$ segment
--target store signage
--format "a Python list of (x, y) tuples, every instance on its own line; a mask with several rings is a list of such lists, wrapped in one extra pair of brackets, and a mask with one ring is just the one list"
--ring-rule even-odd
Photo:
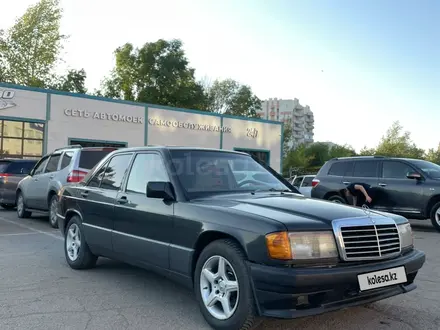
[(96, 112), (90, 112), (85, 110), (66, 108), (64, 111), (65, 116), (74, 117), (87, 118), (112, 121), (132, 123), (143, 124), (145, 118), (136, 116), (124, 115), (116, 113)]
[(15, 95), (15, 91), (11, 90), (0, 90), (0, 110), (3, 110), (9, 108), (15, 107), (17, 105), (12, 100)]
[(168, 127), (181, 128), (193, 130), (197, 130), (217, 132), (231, 133), (232, 130), (231, 127), (220, 126), (216, 125), (202, 124), (188, 122), (184, 122), (173, 120), (166, 120), (154, 118), (150, 118), (148, 121), (149, 125), (156, 126)]

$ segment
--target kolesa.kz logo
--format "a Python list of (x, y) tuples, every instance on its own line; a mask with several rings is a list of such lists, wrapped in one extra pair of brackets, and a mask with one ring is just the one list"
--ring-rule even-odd
[(16, 105), (12, 100), (15, 95), (15, 91), (9, 90), (0, 90), (0, 110), (15, 107)]
[(373, 285), (386, 282), (397, 281), (397, 273), (393, 272), (389, 272), (389, 274), (387, 274), (379, 276), (375, 275), (371, 277), (369, 276), (367, 276), (368, 285)]

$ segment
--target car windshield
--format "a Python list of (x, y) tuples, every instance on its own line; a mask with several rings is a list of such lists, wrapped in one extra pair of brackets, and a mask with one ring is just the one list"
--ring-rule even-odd
[(250, 191), (293, 191), (267, 170), (261, 165), (249, 156), (235, 153), (210, 151), (190, 150), (171, 150), (171, 155), (176, 174), (185, 190), (191, 197), (195, 197), (206, 194), (245, 192)]
[(439, 179), (440, 177), (440, 166), (434, 163), (428, 161), (420, 160), (411, 160), (411, 163), (418, 167), (420, 169), (429, 176), (433, 178)]

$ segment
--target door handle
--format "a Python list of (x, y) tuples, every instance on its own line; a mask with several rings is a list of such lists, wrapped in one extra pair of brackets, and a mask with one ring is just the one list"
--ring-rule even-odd
[(123, 196), (121, 197), (116, 201), (120, 204), (125, 204), (129, 201), (128, 200), (126, 196)]
[(34, 180), (35, 182), (38, 181), (38, 178), (34, 178), (33, 182)]
[(53, 179), (54, 177), (54, 175), (52, 175), (48, 178)]
[(343, 183), (343, 184), (348, 185), (351, 183), (346, 181), (344, 182)]
[(83, 191), (82, 193), (81, 191), (81, 196), (85, 198), (88, 197), (88, 191)]
[(378, 185), (382, 187), (384, 187), (388, 185), (385, 183), (379, 183)]

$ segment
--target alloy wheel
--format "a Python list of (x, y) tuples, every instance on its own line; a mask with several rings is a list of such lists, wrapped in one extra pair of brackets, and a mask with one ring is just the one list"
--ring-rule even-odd
[(435, 213), (435, 219), (438, 225), (440, 226), (440, 208), (438, 208)]
[(24, 204), (23, 197), (20, 193), (17, 200), (17, 210), (18, 214), (22, 214), (24, 210)]
[(76, 261), (79, 255), (80, 250), (81, 246), (81, 235), (80, 230), (77, 224), (73, 223), (68, 229), (65, 242), (67, 251), (68, 258), (73, 262)]
[(201, 271), (200, 282), (201, 297), (206, 308), (212, 316), (219, 320), (224, 320), (228, 319), (233, 315), (237, 308), (239, 300), (239, 289), (238, 280), (235, 271), (232, 266), (224, 257), (218, 256), (211, 256), (204, 264)]
[(51, 202), (49, 215), (50, 217), (50, 221), (52, 225), (55, 225), (57, 222), (58, 221), (57, 216), (57, 205), (58, 207), (57, 201), (54, 197)]

